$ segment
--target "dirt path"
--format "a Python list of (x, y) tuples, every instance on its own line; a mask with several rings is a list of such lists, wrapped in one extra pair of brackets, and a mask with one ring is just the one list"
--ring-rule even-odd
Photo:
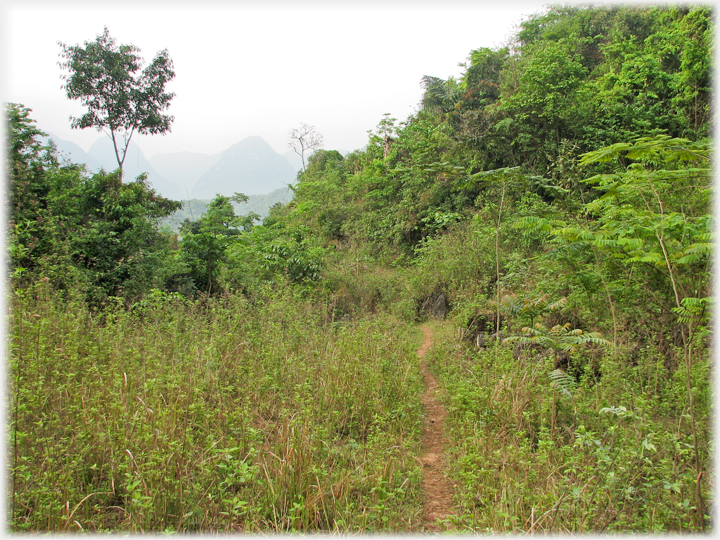
[(453, 486), (445, 473), (445, 466), (443, 455), (446, 441), (443, 430), (443, 423), (447, 413), (444, 407), (437, 399), (438, 383), (427, 367), (424, 358), (433, 341), (433, 331), (427, 326), (422, 326), (424, 337), (422, 346), (418, 349), (417, 354), (421, 361), (420, 369), (427, 389), (422, 396), (422, 401), (426, 414), (422, 434), (423, 453), (421, 460), (423, 467), (423, 480), (422, 484), (425, 496), (423, 515), (423, 529), (428, 532), (439, 532), (447, 529), (449, 524), (445, 523), (438, 525), (437, 520), (446, 519), (455, 512), (452, 504)]

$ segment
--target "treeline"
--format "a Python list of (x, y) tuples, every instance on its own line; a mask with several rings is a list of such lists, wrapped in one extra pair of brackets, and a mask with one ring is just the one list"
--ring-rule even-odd
[[(42, 272), (69, 275), (52, 269), (68, 263), (75, 282), (80, 271), (92, 297), (119, 296), (134, 300), (152, 288), (171, 289), (176, 277), (186, 275), (197, 292), (207, 292), (210, 281), (215, 292), (243, 289), (253, 279), (232, 269), (249, 256), (240, 243), (255, 245), (259, 255), (253, 262), (282, 270), (293, 278), (312, 275), (319, 261), (307, 252), (352, 244), (388, 261), (416, 257), (419, 248), (454, 224), (464, 223), (502, 199), (506, 216), (516, 215), (515, 205), (535, 206), (534, 215), (553, 210), (576, 215), (603, 192), (584, 180), (596, 174), (616, 170), (604, 160), (581, 167), (579, 156), (615, 143), (630, 143), (641, 137), (661, 135), (703, 143), (710, 133), (711, 12), (706, 7), (671, 7), (553, 8), (524, 22), (509, 48), (473, 50), (459, 80), (423, 77), (424, 94), (420, 112), (401, 123), (385, 116), (365, 148), (343, 158), (337, 151), (318, 151), (296, 189), (293, 203), (274, 210), (257, 232), (237, 236), (226, 218), (214, 232), (238, 237), (217, 260), (211, 260), (216, 250), (207, 246), (206, 260), (194, 260), (171, 238), (148, 230), (126, 233), (137, 227), (153, 228), (154, 221), (178, 211), (180, 204), (159, 199), (142, 181), (122, 185), (108, 173), (87, 177), (79, 165), (61, 164), (50, 149), (41, 147), (29, 110), (15, 104), (8, 107), (10, 126), (12, 264), (26, 273), (42, 266)], [(483, 175), (508, 168), (526, 184), (496, 193)], [(98, 255), (92, 244), (117, 245), (117, 249)], [(210, 265), (210, 279), (190, 269)], [(273, 264), (278, 258), (294, 259), (296, 264)], [(95, 225), (78, 227), (78, 220), (90, 220)], [(627, 166), (626, 153), (619, 153), (620, 163)], [(66, 195), (78, 188), (81, 198)]]
[[(387, 244), (408, 253), (424, 238), (432, 236), (447, 223), (461, 219), (453, 215), (473, 212), (484, 185), (474, 180), (476, 173), (515, 166), (532, 181), (529, 190), (547, 203), (581, 204), (595, 198), (599, 192), (581, 181), (593, 174), (614, 169), (579, 167), (578, 157), (605, 146), (660, 134), (700, 141), (709, 136), (712, 29), (709, 9), (683, 7), (590, 9), (578, 8), (554, 8), (523, 23), (512, 48), (472, 50), (460, 80), (423, 77), (425, 91), (419, 113), (401, 124), (386, 116), (366, 149), (342, 159), (337, 155), (317, 156), (315, 166), (305, 177), (306, 183), (322, 178), (324, 183), (308, 185), (296, 198), (296, 205), (302, 209), (303, 199), (322, 189), (333, 203), (315, 218), (323, 231), (334, 237), (356, 237), (384, 248)], [(331, 180), (340, 188), (332, 190)]]
[[(254, 210), (237, 217), (235, 207), (247, 207), (248, 197), (242, 194), (231, 197), (220, 196), (206, 204), (187, 208), (188, 213), (197, 210), (197, 218), (187, 217), (179, 224), (179, 235), (161, 225), (182, 209), (184, 203), (167, 199), (157, 194), (142, 176), (131, 182), (121, 182), (119, 171), (88, 174), (84, 165), (60, 161), (54, 147), (41, 144), (44, 133), (36, 127), (30, 109), (18, 104), (7, 104), (10, 238), (10, 271), (14, 286), (21, 289), (40, 279), (47, 279), (59, 290), (79, 295), (96, 309), (120, 301), (129, 307), (152, 291), (182, 294), (192, 298), (200, 294), (216, 294), (270, 280), (275, 273), (287, 271), (292, 279), (302, 279), (313, 263), (299, 262), (288, 255), (284, 245), (297, 243), (297, 235), (289, 236), (279, 227), (263, 234), (261, 227), (249, 234), (260, 217)], [(225, 264), (230, 251), (248, 260), (242, 269)]]
[[(236, 214), (257, 214), (260, 220), (267, 216), (271, 207), (279, 203), (284, 204), (288, 203), (292, 198), (292, 191), (290, 187), (278, 189), (264, 195), (248, 195), (248, 201), (233, 204), (234, 210)], [(167, 226), (174, 232), (179, 232), (181, 224), (187, 219), (193, 220), (201, 216), (207, 209), (211, 201), (210, 199), (187, 199), (182, 201), (183, 207), (174, 212), (174, 213), (161, 221), (162, 226)]]
[[(9, 104), (10, 229), (11, 279), (17, 309), (39, 313), (43, 297), (78, 306), (104, 321), (171, 320), (171, 309), (207, 310), (209, 320), (226, 316), (224, 305), (277, 305), (281, 310), (312, 313), (312, 333), (331, 333), (378, 318), (413, 324), (434, 312), (449, 319), (444, 344), (431, 358), (442, 381), (453, 441), (451, 468), (457, 485), (458, 527), (479, 531), (699, 531), (710, 527), (711, 494), (710, 265), (714, 247), (710, 201), (712, 176), (711, 83), (714, 26), (710, 9), (702, 6), (553, 7), (524, 21), (508, 47), (472, 50), (460, 78), (423, 77), (424, 94), (418, 112), (400, 123), (386, 114), (364, 148), (344, 156), (335, 151), (317, 150), (298, 180), (291, 203), (274, 206), (260, 224), (253, 213), (237, 216), (233, 206), (245, 197), (216, 197), (198, 219), (185, 219), (177, 236), (158, 226), (181, 205), (158, 196), (142, 179), (121, 184), (116, 173), (86, 174), (82, 166), (58, 162), (51, 148), (42, 147), (28, 108)], [(274, 510), (243, 522), (244, 510), (221, 522), (230, 529), (261, 530), (272, 514), (276, 528), (353, 530), (358, 520), (346, 529), (314, 506), (312, 517), (279, 519)], [(368, 411), (361, 416), (370, 433), (383, 423)], [(156, 509), (146, 522), (160, 527)], [(16, 321), (10, 338), (22, 342)], [(399, 412), (382, 409), (383, 422)], [(384, 521), (374, 506), (376, 525)]]
[(511, 49), (473, 51), (460, 80), (425, 77), (422, 110), (402, 124), (386, 116), (365, 149), (344, 157), (333, 151), (316, 152), (298, 186), (292, 203), (271, 213), (270, 220), (308, 229), (321, 247), (408, 272), (417, 305), (430, 294), (444, 291), (459, 306), (485, 297), (499, 304), (507, 294), (530, 300), (546, 295), (556, 300), (566, 297), (573, 320), (616, 336), (621, 328), (631, 328), (644, 339), (655, 340), (676, 325), (677, 310), (705, 304), (709, 295), (710, 215), (710, 72), (713, 29), (710, 10), (698, 7), (586, 8), (554, 8), (523, 23)]

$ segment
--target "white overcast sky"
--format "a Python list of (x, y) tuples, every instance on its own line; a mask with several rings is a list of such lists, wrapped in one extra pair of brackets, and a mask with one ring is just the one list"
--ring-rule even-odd
[(421, 96), (420, 79), (425, 74), (444, 78), (461, 75), (460, 62), (464, 62), (473, 48), (502, 46), (527, 16), (545, 10), (544, 2), (525, 0), (484, 2), (417, 2), (389, 0), (383, 3), (323, 2), (206, 2), (202, 4), (166, 3), (49, 2), (9, 0), (2, 7), (2, 99), (31, 108), (40, 128), (88, 149), (102, 134), (92, 129), (71, 130), (69, 116), (83, 113), (81, 104), (67, 100), (61, 87), (58, 41), (72, 46), (93, 40), (106, 26), (118, 43), (136, 45), (147, 62), (166, 47), (175, 65), (176, 77), (167, 88), (177, 94), (168, 111), (176, 117), (170, 135), (135, 137), (146, 157), (159, 152), (189, 151), (215, 154), (249, 136), (260, 135), (279, 153), (287, 151), (287, 132), (301, 123), (313, 124), (324, 137), (326, 149), (354, 150), (366, 146), (367, 131), (375, 128), (385, 112), (402, 121), (415, 111)]

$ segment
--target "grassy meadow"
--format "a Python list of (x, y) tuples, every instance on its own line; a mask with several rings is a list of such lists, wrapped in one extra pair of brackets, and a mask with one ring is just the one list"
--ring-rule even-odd
[(252, 304), (239, 295), (191, 303), (166, 294), (146, 301), (127, 311), (121, 307), (97, 315), (76, 302), (59, 300), (48, 286), (39, 285), (12, 298), (9, 377), (12, 389), (8, 415), (11, 426), (9, 453), (16, 465), (9, 478), (12, 485), (12, 528), (17, 531), (245, 531), (417, 531), (421, 506), (419, 465), (417, 460), (421, 415), (419, 378), (415, 353), (419, 334), (390, 316), (334, 325), (326, 312), (309, 301), (269, 294)]

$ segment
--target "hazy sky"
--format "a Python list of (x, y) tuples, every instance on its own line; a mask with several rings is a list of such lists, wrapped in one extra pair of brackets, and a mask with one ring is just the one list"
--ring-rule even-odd
[(375, 128), (385, 112), (402, 121), (415, 111), (421, 96), (420, 78), (425, 74), (444, 78), (461, 74), (460, 62), (464, 62), (473, 48), (502, 46), (526, 16), (545, 10), (542, 1), (449, 2), (433, 3), (388, 1), (384, 3), (275, 2), (203, 3), (201, 8), (181, 3), (157, 3), (47, 2), (6, 0), (2, 15), (2, 100), (19, 103), (31, 108), (40, 128), (87, 148), (103, 134), (91, 129), (72, 131), (68, 117), (84, 112), (80, 103), (67, 100), (61, 87), (58, 41), (72, 46), (96, 39), (106, 25), (118, 43), (136, 45), (147, 62), (160, 50), (167, 47), (177, 75), (167, 88), (177, 94), (168, 111), (176, 117), (170, 135), (134, 137), (147, 158), (158, 152), (192, 151), (215, 154), (250, 135), (260, 135), (280, 154), (287, 150), (287, 131), (303, 122), (314, 125), (324, 137), (326, 149), (352, 150), (366, 146), (367, 131)]

